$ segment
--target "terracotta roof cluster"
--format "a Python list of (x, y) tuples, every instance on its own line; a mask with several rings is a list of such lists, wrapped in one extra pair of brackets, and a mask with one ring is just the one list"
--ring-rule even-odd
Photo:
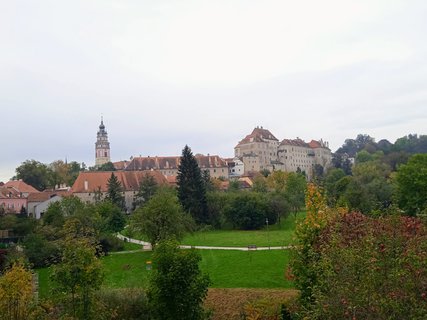
[(38, 190), (22, 181), (23, 180), (12, 180), (5, 183), (4, 186), (10, 188), (14, 188), (18, 191), (22, 193), (26, 193), (39, 192)]
[[(160, 157), (136, 157), (132, 159), (126, 167), (125, 170), (159, 170), (178, 169), (180, 161), (180, 156)], [(195, 157), (201, 169), (208, 168), (216, 168), (227, 167), (227, 163), (223, 159), (216, 155), (196, 155)]]
[(164, 176), (158, 171), (146, 171), (113, 171), (115, 172), (107, 171), (103, 172), (97, 171), (81, 172), (73, 185), (71, 189), (71, 193), (84, 193), (97, 191), (100, 187), (100, 192), (106, 192), (108, 189), (108, 180), (110, 179), (112, 172), (116, 176), (121, 184), (124, 191), (137, 191), (141, 181), (144, 177), (147, 174), (152, 176), (158, 184), (167, 184), (168, 182)]
[(257, 127), (253, 129), (252, 133), (248, 135), (238, 143), (238, 145), (250, 143), (255, 142), (265, 142), (265, 140), (270, 140), (279, 141), (269, 130), (265, 129), (262, 127)]

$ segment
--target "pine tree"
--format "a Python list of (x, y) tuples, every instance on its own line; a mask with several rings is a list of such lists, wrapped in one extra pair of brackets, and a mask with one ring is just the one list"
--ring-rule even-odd
[(116, 176), (112, 172), (107, 184), (108, 189), (107, 194), (107, 199), (117, 206), (122, 209), (125, 209), (125, 201), (124, 197), (122, 193), (123, 191), (122, 186), (120, 182)]
[(207, 223), (207, 213), (206, 190), (204, 181), (199, 167), (196, 160), (190, 149), (187, 145), (183, 149), (177, 176), (178, 193), (178, 197), (184, 209), (189, 212), (197, 223)]

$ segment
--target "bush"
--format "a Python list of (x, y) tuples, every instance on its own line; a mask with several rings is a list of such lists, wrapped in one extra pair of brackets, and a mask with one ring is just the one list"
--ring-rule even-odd
[(24, 248), (24, 252), (30, 263), (36, 268), (40, 268), (45, 267), (50, 265), (59, 259), (60, 253), (59, 248), (55, 242), (50, 242), (45, 239), (42, 235), (38, 234), (30, 234), (25, 238), (23, 242)]
[(104, 305), (107, 312), (112, 315), (111, 319), (130, 320), (139, 320), (150, 319), (148, 303), (144, 289), (136, 288), (128, 288), (126, 289), (102, 290), (96, 293), (96, 299)]
[[(312, 274), (315, 281), (311, 282), (311, 300), (303, 301), (305, 309), (304, 316), (313, 319), (424, 319), (427, 312), (427, 228), (419, 219), (406, 217), (394, 216), (375, 218), (366, 216), (359, 213), (349, 213), (342, 215), (338, 215), (319, 231), (312, 244), (313, 252), (317, 257), (307, 268), (307, 272)], [(297, 276), (305, 276), (300, 272)]]
[(99, 240), (99, 244), (101, 248), (101, 250), (104, 254), (108, 254), (108, 252), (115, 251), (122, 251), (124, 248), (124, 242), (113, 235), (109, 234), (104, 234), (100, 236)]

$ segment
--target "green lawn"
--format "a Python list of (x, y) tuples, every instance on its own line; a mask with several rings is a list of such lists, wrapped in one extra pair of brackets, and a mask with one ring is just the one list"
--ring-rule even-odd
[(142, 246), (138, 244), (132, 243), (125, 241), (122, 243), (124, 244), (124, 248), (123, 251), (139, 250), (142, 249)]
[(295, 219), (294, 215), (291, 215), (287, 218), (282, 220), (280, 224), (269, 226), (268, 231), (266, 227), (260, 230), (245, 231), (235, 230), (220, 230), (202, 231), (187, 235), (181, 242), (183, 245), (218, 246), (245, 247), (252, 244), (259, 246), (285, 246), (291, 244), (294, 236), (295, 224), (296, 220), (304, 218), (305, 216), (305, 212), (300, 212)]
[[(284, 278), (285, 268), (289, 259), (289, 251), (285, 250), (257, 251), (253, 251), (203, 250), (199, 250), (202, 257), (201, 266), (202, 270), (209, 274), (212, 282), (211, 287), (224, 288), (291, 288), (293, 284)], [(106, 278), (103, 285), (109, 288), (147, 287), (148, 279), (151, 271), (146, 270), (146, 261), (151, 260), (151, 252), (138, 252), (134, 253), (116, 254), (102, 258), (105, 269)], [(49, 269), (46, 268), (38, 270), (40, 287), (39, 292), (41, 297), (46, 297), (49, 292)]]

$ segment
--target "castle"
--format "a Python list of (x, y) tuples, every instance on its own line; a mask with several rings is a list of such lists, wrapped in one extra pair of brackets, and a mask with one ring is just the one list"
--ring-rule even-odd
[(277, 170), (292, 172), (305, 172), (308, 179), (313, 177), (315, 166), (321, 166), (324, 171), (331, 165), (332, 157), (331, 151), (327, 142), (312, 140), (308, 143), (298, 138), (293, 140), (287, 139), (280, 141), (268, 130), (261, 127), (256, 127), (252, 132), (239, 142), (235, 148), (235, 157), (240, 159), (244, 165), (244, 172), (247, 174), (253, 172), (259, 172), (263, 170), (268, 170), (271, 172)]
[[(235, 153), (235, 159), (223, 159), (216, 155), (202, 155), (196, 154), (196, 159), (201, 169), (209, 171), (211, 177), (226, 179), (243, 175), (248, 175), (265, 170), (272, 171), (278, 170), (292, 172), (304, 172), (309, 180), (313, 177), (315, 168), (326, 170), (331, 165), (332, 155), (327, 142), (312, 140), (308, 143), (300, 139), (284, 139), (280, 141), (268, 130), (261, 127), (255, 127), (252, 132), (240, 141), (234, 149)], [(160, 171), (165, 177), (177, 177), (180, 156), (160, 157), (135, 157), (128, 161), (113, 162), (116, 169), (128, 171), (151, 170)], [(95, 164), (99, 166), (110, 161), (110, 146), (102, 117), (94, 149), (96, 153)]]

